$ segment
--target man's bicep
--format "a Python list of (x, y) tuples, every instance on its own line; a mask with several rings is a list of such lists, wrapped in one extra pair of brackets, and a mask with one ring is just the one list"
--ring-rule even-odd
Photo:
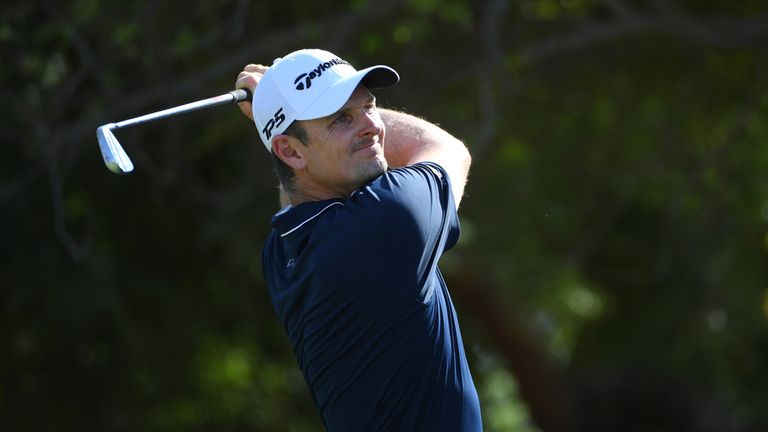
[(444, 233), (446, 225), (457, 219), (455, 205), (450, 186), (451, 181), (443, 167), (434, 163), (426, 162), (390, 171), (371, 184), (371, 196), (375, 196), (379, 207), (380, 215), (388, 226), (398, 229), (398, 233), (391, 233), (394, 237), (404, 233), (422, 238), (431, 238), (428, 242), (436, 242)]
[[(471, 160), (467, 151), (467, 158), (440, 158), (445, 155), (425, 156), (425, 161), (433, 162), (442, 167), (450, 182), (450, 187), (455, 205), (457, 210), (463, 197), (468, 175)], [(438, 171), (438, 175), (442, 177), (444, 174)]]

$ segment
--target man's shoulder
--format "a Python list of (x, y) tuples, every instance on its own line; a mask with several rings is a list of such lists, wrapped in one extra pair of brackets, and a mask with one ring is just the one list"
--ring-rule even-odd
[(266, 244), (270, 244), (281, 238), (288, 240), (303, 232), (315, 231), (317, 236), (323, 237), (323, 232), (333, 233), (337, 236), (344, 232), (358, 235), (371, 228), (381, 229), (383, 224), (394, 228), (403, 223), (411, 223), (416, 219), (426, 217), (435, 208), (449, 209), (450, 195), (445, 172), (438, 164), (423, 162), (413, 165), (389, 170), (372, 180), (345, 199), (337, 199), (307, 202), (294, 207), (284, 208), (273, 217), (272, 222), (274, 230)]
[(408, 193), (416, 193), (415, 197), (423, 198), (423, 194), (418, 192), (431, 192), (435, 187), (439, 190), (449, 189), (446, 171), (440, 165), (430, 162), (421, 162), (413, 165), (391, 169), (371, 181), (352, 194), (351, 199), (367, 193), (373, 193), (377, 198), (381, 193), (385, 197), (391, 194), (400, 199), (408, 197)]
[(444, 168), (437, 163), (428, 161), (423, 161), (425, 162), (420, 162), (410, 165), (402, 167), (391, 169), (387, 171), (387, 173), (410, 172), (416, 172), (424, 174), (427, 173), (434, 175), (436, 178), (441, 179), (446, 176), (446, 172)]

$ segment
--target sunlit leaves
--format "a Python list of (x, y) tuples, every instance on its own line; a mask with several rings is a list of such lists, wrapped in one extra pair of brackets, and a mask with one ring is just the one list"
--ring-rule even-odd
[(456, 24), (463, 28), (468, 28), (473, 22), (473, 16), (466, 1), (459, 0), (409, 0), (408, 5), (421, 14), (426, 15), (436, 16), (447, 22)]
[(535, 0), (533, 1), (527, 1), (522, 3), (521, 12), (524, 17), (533, 19), (552, 20), (558, 17), (561, 12), (560, 6), (556, 0)]
[(181, 56), (187, 55), (191, 53), (194, 49), (199, 39), (189, 30), (185, 30), (176, 34), (175, 39), (173, 43), (174, 50), (174, 54)]
[(44, 67), (41, 72), (41, 84), (43, 88), (49, 88), (61, 84), (65, 78), (67, 71), (67, 66), (63, 56), (59, 53), (54, 53), (48, 58)]
[(520, 3), (520, 14), (524, 19), (533, 20), (551, 21), (560, 18), (572, 18), (582, 16), (599, 2), (592, 0), (525, 0)]
[(0, 42), (5, 42), (9, 41), (17, 36), (14, 32), (13, 28), (7, 23), (0, 23)]
[(392, 34), (394, 41), (399, 44), (405, 44), (411, 41), (413, 34), (411, 26), (404, 24), (400, 24), (393, 29)]
[(480, 352), (476, 354), (478, 360), (474, 367), (477, 372), (476, 385), (481, 399), (485, 430), (496, 431), (536, 432), (540, 430), (532, 423), (529, 408), (520, 401), (516, 379), (502, 363), (498, 356), (490, 352)]
[(127, 22), (116, 26), (115, 27), (112, 33), (112, 37), (115, 43), (120, 46), (124, 46), (134, 41), (137, 37), (139, 33), (140, 29), (138, 24), (134, 22)]
[(103, 2), (98, 0), (75, 0), (72, 5), (71, 9), (73, 18), (76, 23), (82, 24), (86, 24), (93, 20), (98, 19)]
[(528, 164), (534, 153), (530, 150), (530, 145), (518, 137), (512, 136), (507, 136), (500, 144), (500, 149), (499, 154), (500, 162), (505, 164), (510, 169), (515, 169)]
[(363, 54), (368, 55), (373, 55), (379, 52), (384, 45), (384, 36), (379, 33), (375, 33), (371, 32), (364, 35), (360, 39), (358, 45), (359, 49)]

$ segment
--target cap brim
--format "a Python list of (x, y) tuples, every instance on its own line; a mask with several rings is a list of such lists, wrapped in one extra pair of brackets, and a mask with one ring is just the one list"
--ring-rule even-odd
[(313, 103), (303, 112), (297, 116), (296, 120), (310, 120), (325, 117), (334, 113), (343, 107), (358, 85), (361, 84), (370, 89), (387, 87), (396, 84), (399, 80), (399, 76), (395, 70), (387, 66), (382, 65), (378, 65), (361, 70), (339, 81), (321, 93)]

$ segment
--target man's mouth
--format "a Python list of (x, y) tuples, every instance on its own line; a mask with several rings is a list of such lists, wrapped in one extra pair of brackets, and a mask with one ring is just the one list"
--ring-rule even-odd
[(357, 152), (361, 150), (367, 149), (372, 147), (379, 143), (380, 142), (376, 139), (372, 139), (370, 140), (360, 141), (353, 146), (352, 149), (351, 153), (353, 153)]

